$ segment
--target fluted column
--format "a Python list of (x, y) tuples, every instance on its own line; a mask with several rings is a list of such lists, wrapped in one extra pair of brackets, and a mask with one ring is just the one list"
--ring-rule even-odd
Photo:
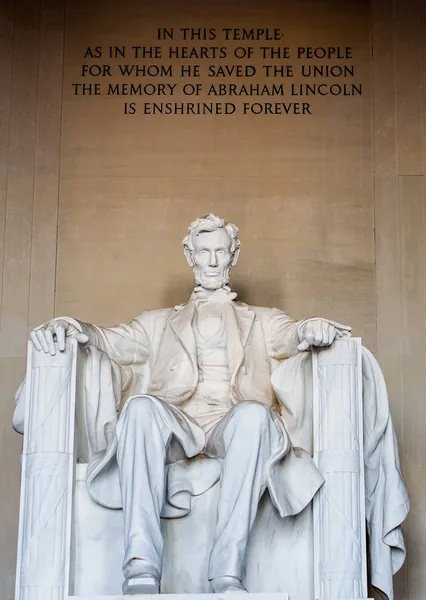
[(16, 590), (16, 600), (63, 600), (68, 597), (74, 458), (74, 433), (77, 357), (78, 350), (76, 340), (67, 341), (66, 352), (59, 352), (54, 356), (37, 350), (29, 342), (26, 382), (26, 398), (24, 444), (22, 462), (22, 473)]
[(363, 449), (362, 383), (361, 344), (360, 338), (349, 338), (337, 341), (329, 348), (314, 350), (313, 356), (314, 459), (326, 481), (314, 500), (314, 565), (315, 599), (367, 599), (364, 468)]

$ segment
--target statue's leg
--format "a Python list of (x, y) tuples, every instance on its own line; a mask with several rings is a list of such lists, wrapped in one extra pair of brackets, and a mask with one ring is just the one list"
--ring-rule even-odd
[(123, 505), (125, 532), (125, 554), (123, 569), (126, 580), (139, 579), (143, 575), (148, 579), (153, 577), (157, 585), (161, 578), (163, 550), (163, 540), (160, 528), (160, 514), (164, 503), (166, 451), (172, 432), (162, 413), (166, 408), (148, 396), (132, 398), (120, 419), (118, 430), (118, 441), (117, 456)]
[[(217, 522), (209, 566), (209, 579), (220, 581), (224, 578), (235, 578), (241, 582), (248, 540), (255, 518), (259, 501), (266, 487), (266, 467), (270, 458), (282, 444), (282, 435), (275, 424), (271, 409), (262, 403), (251, 402), (242, 402), (234, 407), (212, 431), (207, 444), (207, 453), (211, 456), (218, 456), (223, 458)], [(217, 586), (212, 582), (214, 591), (221, 591)]]

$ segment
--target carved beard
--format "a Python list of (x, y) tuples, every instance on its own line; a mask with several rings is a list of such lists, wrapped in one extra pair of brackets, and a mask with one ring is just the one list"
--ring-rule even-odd
[(225, 286), (229, 281), (230, 277), (230, 273), (231, 267), (229, 266), (225, 268), (214, 277), (210, 276), (206, 276), (203, 269), (195, 265), (193, 266), (193, 272), (196, 284), (206, 289), (210, 290), (214, 290), (219, 289)]

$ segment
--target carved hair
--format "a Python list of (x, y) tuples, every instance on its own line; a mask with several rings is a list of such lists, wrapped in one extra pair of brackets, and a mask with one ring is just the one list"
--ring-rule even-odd
[(240, 245), (240, 241), (238, 238), (238, 230), (237, 226), (231, 223), (228, 223), (222, 218), (211, 213), (209, 214), (197, 219), (191, 223), (188, 229), (189, 232), (182, 241), (187, 259), (189, 255), (191, 255), (194, 249), (193, 242), (193, 236), (196, 236), (203, 232), (212, 232), (217, 230), (223, 228), (227, 231), (231, 238), (231, 246), (230, 250), (234, 257), (233, 264), (235, 264), (238, 257)]
[(238, 227), (232, 223), (227, 223), (222, 217), (218, 217), (211, 213), (209, 214), (194, 220), (188, 228), (189, 233), (183, 238), (182, 243), (186, 249), (188, 249), (191, 253), (194, 249), (193, 238), (194, 235), (198, 235), (206, 231), (215, 231), (218, 229), (226, 229), (230, 236), (232, 241), (231, 246), (231, 252), (234, 253), (240, 246), (240, 241), (238, 238)]

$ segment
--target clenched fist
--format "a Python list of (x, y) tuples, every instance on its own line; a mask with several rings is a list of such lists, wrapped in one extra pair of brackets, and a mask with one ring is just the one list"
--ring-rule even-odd
[(300, 342), (297, 348), (300, 352), (306, 350), (312, 346), (329, 346), (335, 341), (333, 340), (351, 336), (351, 327), (340, 324), (326, 319), (318, 318), (314, 318), (306, 321), (299, 326), (298, 333)]

